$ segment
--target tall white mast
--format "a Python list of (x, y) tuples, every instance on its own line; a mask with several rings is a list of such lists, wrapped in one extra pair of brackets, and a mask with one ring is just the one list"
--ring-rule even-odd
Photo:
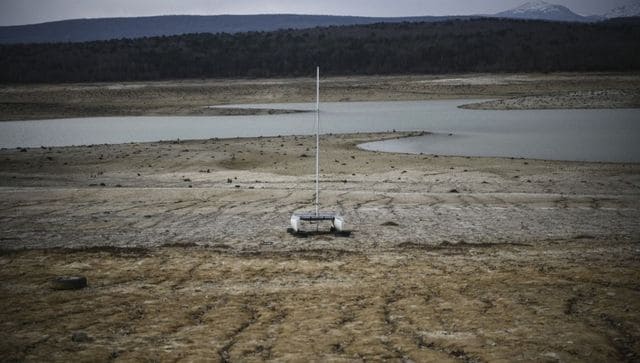
[(315, 209), (315, 213), (317, 217), (319, 214), (319, 130), (320, 126), (319, 115), (319, 77), (320, 69), (318, 65), (317, 69), (316, 80), (316, 192)]
[(320, 98), (319, 94), (320, 80), (320, 67), (318, 66), (316, 70), (316, 118), (315, 122), (316, 136), (316, 174), (315, 187), (316, 191), (315, 196), (315, 215), (311, 212), (303, 213), (293, 213), (290, 220), (291, 228), (287, 230), (291, 233), (296, 234), (300, 233), (301, 222), (315, 222), (331, 220), (332, 224), (332, 231), (340, 234), (341, 235), (348, 236), (351, 232), (345, 230), (346, 225), (343, 217), (336, 213), (329, 213), (325, 212), (321, 214), (319, 210), (319, 156), (320, 152), (319, 147), (320, 122), (319, 111), (319, 104)]

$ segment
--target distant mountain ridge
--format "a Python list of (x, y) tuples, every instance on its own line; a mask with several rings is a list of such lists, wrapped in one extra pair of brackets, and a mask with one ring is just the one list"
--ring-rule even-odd
[(553, 4), (540, 0), (527, 2), (515, 8), (491, 15), (447, 16), (377, 17), (283, 14), (241, 15), (174, 15), (120, 18), (77, 19), (26, 25), (0, 27), (0, 44), (81, 42), (118, 39), (133, 39), (146, 37), (167, 36), (198, 33), (238, 33), (256, 31), (272, 31), (286, 29), (301, 29), (332, 26), (363, 25), (378, 23), (424, 22), (438, 22), (457, 19), (472, 19), (484, 17), (496, 17), (514, 19), (555, 21), (568, 22), (595, 22), (608, 19), (640, 16), (640, 0), (635, 0), (627, 5), (616, 8), (603, 15), (581, 16), (564, 6)]
[(282, 14), (266, 14), (262, 15), (213, 15), (209, 16), (191, 15), (173, 15), (145, 17), (78, 19), (27, 25), (0, 27), (0, 44), (35, 43), (79, 42), (127, 38), (132, 39), (145, 37), (164, 36), (198, 33), (235, 33), (255, 31), (271, 31), (283, 29), (299, 29), (332, 26), (406, 22), (431, 22), (465, 18), (472, 18), (468, 16), (447, 16), (441, 17), (429, 16), (407, 17), (372, 17)]
[(584, 22), (593, 21), (588, 17), (584, 17), (575, 13), (568, 8), (564, 6), (549, 3), (539, 0), (537, 1), (531, 1), (512, 9), (495, 14), (499, 17), (517, 19), (530, 19), (555, 21), (578, 22)]

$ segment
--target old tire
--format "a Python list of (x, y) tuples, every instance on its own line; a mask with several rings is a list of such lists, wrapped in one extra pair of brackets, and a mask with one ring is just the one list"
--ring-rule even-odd
[(87, 286), (87, 278), (83, 276), (60, 276), (52, 279), (51, 284), (52, 288), (56, 290), (76, 290), (81, 289)]

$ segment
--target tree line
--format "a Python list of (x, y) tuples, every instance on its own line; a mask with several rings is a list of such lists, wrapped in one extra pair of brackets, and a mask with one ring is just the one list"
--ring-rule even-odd
[(196, 78), (235, 78), (311, 76), (316, 65), (321, 65), (324, 74), (336, 75), (405, 74), (424, 74), (482, 72), (622, 71), (640, 70), (640, 53), (637, 43), (640, 38), (640, 22), (608, 22), (589, 24), (499, 19), (470, 19), (430, 23), (385, 23), (368, 25), (338, 26), (298, 30), (228, 34), (197, 34), (75, 43), (0, 45), (0, 83), (130, 81)]

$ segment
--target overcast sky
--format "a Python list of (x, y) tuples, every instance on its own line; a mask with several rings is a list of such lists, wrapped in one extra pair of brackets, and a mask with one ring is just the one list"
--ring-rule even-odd
[[(141, 16), (179, 14), (193, 14), (204, 15), (227, 14), (290, 13), (309, 14), (384, 16), (453, 15), (482, 14), (490, 14), (518, 6), (527, 0), (348, 0), (0, 0), (0, 25), (11, 25), (28, 24), (65, 19), (84, 18)], [(632, 0), (548, 0), (548, 2), (563, 5), (582, 15), (602, 14), (614, 7), (628, 3)]]

